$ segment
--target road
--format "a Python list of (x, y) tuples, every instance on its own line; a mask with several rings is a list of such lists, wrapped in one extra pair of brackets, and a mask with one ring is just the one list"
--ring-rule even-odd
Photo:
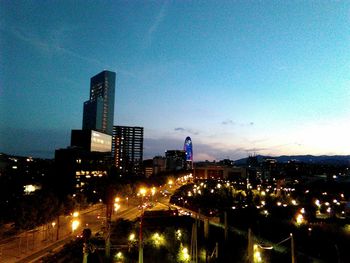
[[(5, 263), (21, 263), (38, 262), (40, 258), (48, 254), (56, 251), (63, 247), (64, 244), (75, 238), (79, 234), (81, 234), (84, 228), (90, 228), (94, 234), (104, 228), (106, 221), (106, 209), (105, 205), (99, 204), (91, 207), (86, 210), (80, 212), (79, 216), (73, 218), (73, 215), (67, 216), (60, 216), (58, 229), (57, 219), (55, 225), (49, 224), (39, 227), (30, 231), (27, 231), (13, 237), (2, 240), (0, 240), (0, 262)], [(122, 218), (129, 220), (134, 220), (142, 214), (138, 207), (140, 200), (136, 197), (131, 199), (126, 203), (121, 202), (121, 206), (119, 210), (112, 215), (112, 221)], [(166, 209), (169, 207), (165, 204), (169, 201), (167, 197), (161, 197), (159, 202), (155, 203), (155, 206), (148, 210)], [(72, 221), (75, 219), (79, 220), (80, 224), (76, 230), (72, 231)]]
[(54, 225), (50, 224), (44, 225), (32, 230), (21, 233), (13, 237), (1, 240), (0, 241), (0, 262), (4, 263), (25, 262), (31, 262), (32, 255), (37, 254), (45, 254), (47, 249), (54, 250), (63, 246), (67, 242), (76, 236), (77, 233), (81, 233), (83, 228), (89, 227), (95, 230), (100, 229), (104, 222), (103, 216), (97, 217), (105, 212), (105, 205), (99, 204), (91, 207), (81, 212), (81, 213), (77, 218), (80, 222), (79, 227), (74, 231), (72, 231), (71, 223), (73, 219), (73, 216), (59, 216), (59, 222), (56, 220)]

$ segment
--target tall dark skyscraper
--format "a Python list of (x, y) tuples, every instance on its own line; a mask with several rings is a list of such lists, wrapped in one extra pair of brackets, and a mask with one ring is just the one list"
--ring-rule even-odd
[(100, 177), (105, 177), (109, 172), (112, 165), (111, 155), (114, 111), (115, 89), (116, 73), (109, 71), (103, 71), (90, 79), (90, 96), (88, 101), (84, 102), (83, 121), (82, 130), (72, 130), (71, 135), (71, 145), (65, 149), (57, 149), (55, 152), (55, 176), (54, 181), (57, 186), (58, 194), (63, 196), (72, 193), (84, 191), (85, 194), (91, 194), (96, 196), (95, 190), (96, 185)]
[(116, 126), (114, 126), (113, 134), (112, 149), (112, 155), (114, 158), (114, 162), (119, 174), (142, 174), (143, 148), (143, 127)]
[(95, 130), (106, 134), (113, 135), (114, 104), (115, 96), (115, 84), (116, 74), (117, 73), (105, 70), (91, 78), (90, 85), (90, 97), (88, 101), (84, 102), (83, 119), (83, 124), (82, 126), (83, 130)]

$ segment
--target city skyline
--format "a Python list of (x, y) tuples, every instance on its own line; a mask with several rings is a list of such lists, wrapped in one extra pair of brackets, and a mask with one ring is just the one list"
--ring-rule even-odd
[(244, 158), (251, 154), (279, 155), (308, 154), (350, 154), (350, 111), (349, 107), (350, 45), (350, 2), (340, 1), (316, 2), (312, 1), (296, 2), (211, 1), (199, 2), (165, 1), (143, 2), (105, 1), (97, 2), (69, 1), (41, 3), (33, 1), (0, 2), (0, 45), (1, 49), (0, 78), (0, 103), (1, 107), (0, 152), (53, 158), (55, 149), (68, 147), (71, 129), (80, 129), (83, 115), (82, 104), (88, 96), (90, 78), (103, 70), (116, 71), (114, 125), (144, 127), (144, 159), (163, 154), (166, 150), (181, 149), (185, 138), (189, 135), (193, 140), (194, 161)]

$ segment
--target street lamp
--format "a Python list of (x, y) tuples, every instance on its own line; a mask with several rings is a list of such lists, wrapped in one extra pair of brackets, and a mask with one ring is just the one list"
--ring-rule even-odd
[(254, 257), (254, 262), (262, 262), (261, 252), (260, 251), (258, 245), (254, 244), (253, 248), (254, 250), (253, 259)]
[(76, 217), (75, 218), (79, 216), (79, 212), (75, 211), (75, 213), (74, 211), (72, 215), (74, 216), (72, 217)]
[(170, 188), (171, 188), (173, 184), (173, 180), (171, 178), (168, 182)]
[(74, 211), (72, 214), (72, 218), (73, 217), (71, 224), (72, 232), (73, 234), (75, 230), (79, 227), (80, 223), (80, 221), (78, 219), (79, 213), (78, 211)]
[(184, 247), (180, 246), (179, 257), (179, 261), (182, 262), (190, 262), (190, 257), (189, 252), (187, 247)]
[(120, 204), (116, 203), (114, 205), (114, 211), (117, 212), (120, 208)]
[(71, 225), (72, 229), (72, 233), (74, 233), (75, 230), (79, 227), (80, 223), (80, 221), (76, 219), (74, 220), (73, 220)]
[(116, 212), (120, 209), (121, 205), (119, 203), (120, 199), (121, 198), (117, 197), (115, 198), (114, 209), (115, 213)]
[(131, 241), (131, 242), (135, 241), (135, 234), (133, 233), (131, 233), (129, 237), (129, 241)]
[(143, 198), (145, 195), (147, 191), (145, 188), (141, 188), (139, 191), (139, 193), (141, 196), (142, 201), (141, 208), (140, 224), (139, 237), (139, 263), (143, 263), (143, 243), (142, 230), (143, 212), (144, 211), (143, 206)]
[(164, 244), (165, 241), (164, 236), (160, 235), (159, 233), (156, 233), (152, 235), (152, 240), (155, 246), (158, 247)]
[(152, 201), (153, 203), (153, 198), (156, 192), (156, 188), (154, 187), (152, 187), (151, 191)]
[(144, 197), (147, 191), (146, 188), (142, 187), (143, 188), (140, 188), (139, 192), (142, 197)]

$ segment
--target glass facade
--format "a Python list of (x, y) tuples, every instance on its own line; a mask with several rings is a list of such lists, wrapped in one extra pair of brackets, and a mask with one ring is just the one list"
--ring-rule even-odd
[(90, 85), (90, 96), (89, 100), (84, 103), (83, 120), (83, 129), (88, 129), (95, 130), (111, 135), (113, 134), (114, 105), (115, 95), (115, 85), (116, 73), (109, 71), (103, 71), (91, 78)]

